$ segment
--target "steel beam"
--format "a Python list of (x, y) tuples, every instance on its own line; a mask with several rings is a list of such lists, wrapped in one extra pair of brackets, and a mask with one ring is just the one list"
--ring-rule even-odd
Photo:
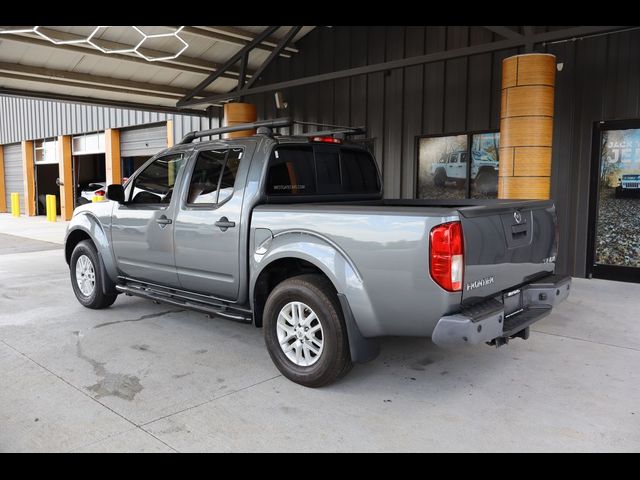
[(163, 94), (169, 97), (174, 96), (180, 97), (186, 93), (186, 89), (164, 85), (141, 82), (124, 79), (74, 72), (4, 62), (0, 62), (0, 72), (15, 73), (33, 77), (36, 79), (55, 79), (82, 83), (97, 89), (104, 87), (118, 87), (132, 91), (132, 93), (143, 92), (147, 92)]
[(115, 86), (104, 86), (98, 87), (87, 83), (64, 79), (40, 77), (16, 73), (11, 73), (5, 72), (0, 75), (0, 79), (4, 78), (48, 84), (49, 85), (56, 85), (89, 89), (96, 91), (100, 91), (120, 93), (166, 99), (171, 100), (175, 100), (176, 96), (172, 94), (157, 93), (145, 91), (133, 90), (126, 88)]
[[(183, 32), (193, 35), (198, 36), (216, 41), (222, 42), (243, 47), (247, 45), (256, 35), (242, 30), (246, 34), (242, 36), (234, 36), (219, 32), (217, 27), (204, 27), (186, 26), (183, 30)], [(273, 44), (265, 40), (262, 44), (256, 45), (255, 49), (271, 53), (277, 44), (278, 43)], [(287, 58), (291, 57), (291, 53), (281, 52), (280, 56)]]
[(382, 63), (300, 78), (252, 88), (246, 88), (240, 91), (233, 91), (223, 94), (218, 94), (205, 97), (199, 100), (193, 99), (178, 102), (177, 106), (191, 106), (206, 103), (218, 103), (244, 96), (262, 93), (328, 81), (418, 65), (459, 58), (518, 47), (528, 42), (535, 44), (570, 38), (575, 38), (597, 33), (607, 33), (628, 28), (627, 26), (585, 26), (571, 28), (550, 32), (540, 33), (526, 37), (522, 35), (515, 39), (508, 39), (422, 55)]
[(180, 109), (175, 107), (116, 100), (104, 99), (64, 94), (59, 94), (44, 92), (39, 92), (9, 88), (0, 87), (0, 94), (10, 96), (34, 98), (59, 101), (70, 103), (75, 103), (113, 107), (164, 113), (170, 113), (197, 116), (206, 116), (206, 110), (186, 109)]
[(246, 54), (248, 55), (251, 50), (278, 29), (280, 26), (269, 26), (244, 47), (235, 54), (219, 69), (213, 72), (205, 79), (196, 86), (192, 91), (185, 95), (182, 99), (178, 101), (178, 106), (183, 106), (184, 102), (188, 101), (192, 99), (218, 78), (228, 69), (241, 59)]
[(521, 39), (523, 36), (519, 33), (505, 26), (484, 26), (484, 28), (505, 38), (510, 39)]
[(245, 88), (250, 88), (273, 60), (287, 45), (295, 36), (299, 32), (302, 27), (300, 26), (293, 26), (285, 36), (283, 37), (278, 45), (269, 56), (262, 64), (254, 73), (252, 78), (247, 82)]
[[(233, 26), (203, 26), (202, 28), (213, 32), (217, 32), (249, 41), (253, 39), (256, 35), (255, 33)], [(279, 39), (272, 37), (267, 37), (259, 47), (262, 46), (268, 46), (275, 47), (279, 43)], [(291, 43), (285, 50), (292, 53), (298, 53), (299, 49)]]

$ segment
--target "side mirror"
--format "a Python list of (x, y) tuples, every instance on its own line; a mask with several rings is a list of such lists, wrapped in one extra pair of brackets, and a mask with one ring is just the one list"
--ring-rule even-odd
[(119, 184), (112, 184), (107, 186), (106, 197), (107, 199), (118, 202), (120, 204), (125, 204), (125, 195), (123, 186)]

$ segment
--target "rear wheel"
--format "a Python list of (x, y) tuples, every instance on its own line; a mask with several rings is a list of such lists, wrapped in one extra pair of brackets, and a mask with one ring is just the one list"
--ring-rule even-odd
[(299, 384), (309, 387), (319, 387), (333, 382), (345, 375), (352, 366), (346, 328), (336, 293), (328, 280), (320, 275), (302, 275), (285, 280), (275, 287), (267, 299), (263, 316), (265, 341), (270, 355), (276, 366), (285, 377)]
[(445, 171), (443, 170), (445, 169), (438, 169), (435, 174), (434, 179), (434, 184), (439, 187), (444, 187), (445, 185), (446, 180), (447, 176)]
[[(77, 299), (83, 306), (93, 309), (98, 309), (105, 308), (113, 304), (117, 298), (117, 294), (105, 294), (102, 282), (103, 277), (108, 279), (108, 275), (102, 275), (104, 267), (101, 261), (94, 245), (90, 240), (85, 240), (78, 243), (74, 249), (70, 261), (70, 273), (72, 286)], [(113, 285), (107, 285), (108, 288)]]

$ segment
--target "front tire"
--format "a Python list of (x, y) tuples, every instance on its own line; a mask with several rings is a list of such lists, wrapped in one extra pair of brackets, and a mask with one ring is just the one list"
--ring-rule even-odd
[(93, 309), (100, 309), (105, 308), (113, 304), (117, 298), (117, 294), (105, 294), (102, 282), (103, 277), (108, 279), (108, 275), (102, 275), (104, 267), (101, 261), (94, 245), (90, 240), (85, 240), (78, 243), (74, 249), (70, 261), (70, 273), (72, 286), (77, 299), (83, 306)]
[(293, 277), (278, 284), (270, 294), (266, 302), (263, 315), (265, 342), (272, 360), (280, 372), (287, 378), (298, 384), (309, 387), (319, 387), (332, 383), (346, 374), (352, 366), (346, 327), (336, 293), (330, 282), (322, 276), (310, 274)]

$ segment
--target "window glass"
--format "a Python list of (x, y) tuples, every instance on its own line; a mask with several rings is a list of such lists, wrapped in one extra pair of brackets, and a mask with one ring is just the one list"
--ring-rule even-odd
[(182, 154), (173, 154), (156, 159), (143, 170), (134, 180), (133, 187), (131, 193), (131, 203), (141, 203), (166, 204), (170, 203), (171, 198), (177, 177), (184, 162)]
[(316, 193), (316, 186), (315, 171), (313, 151), (311, 146), (293, 146), (291, 147), (278, 147), (272, 154), (270, 159), (267, 182), (267, 193), (273, 195), (311, 195)]
[(468, 144), (467, 135), (458, 135), (454, 136), (447, 136), (424, 138), (419, 138), (417, 198), (445, 199), (458, 199), (466, 197), (467, 166), (467, 156)]
[(377, 193), (380, 189), (378, 174), (375, 164), (370, 154), (362, 151), (343, 148), (341, 152), (343, 179), (344, 188), (346, 192), (363, 194), (368, 193)]
[(220, 191), (217, 203), (221, 203), (231, 197), (233, 193), (237, 173), (242, 155), (242, 149), (238, 148), (229, 150), (227, 157), (220, 184)]
[(318, 193), (323, 194), (330, 194), (341, 193), (342, 187), (340, 168), (340, 164), (339, 149), (334, 147), (327, 147), (317, 146), (315, 150), (316, 176)]
[(640, 268), (640, 128), (604, 130), (600, 139), (600, 172), (598, 188), (597, 221), (595, 236), (595, 264), (602, 265)]
[(213, 204), (217, 203), (218, 189), (218, 185), (223, 168), (227, 152), (226, 148), (221, 150), (205, 151), (201, 151), (198, 156), (191, 179), (189, 189), (187, 201), (188, 204)]
[(472, 135), (471, 158), (472, 158), (471, 171), (471, 198), (497, 198), (498, 182), (499, 150), (499, 133), (483, 133)]

